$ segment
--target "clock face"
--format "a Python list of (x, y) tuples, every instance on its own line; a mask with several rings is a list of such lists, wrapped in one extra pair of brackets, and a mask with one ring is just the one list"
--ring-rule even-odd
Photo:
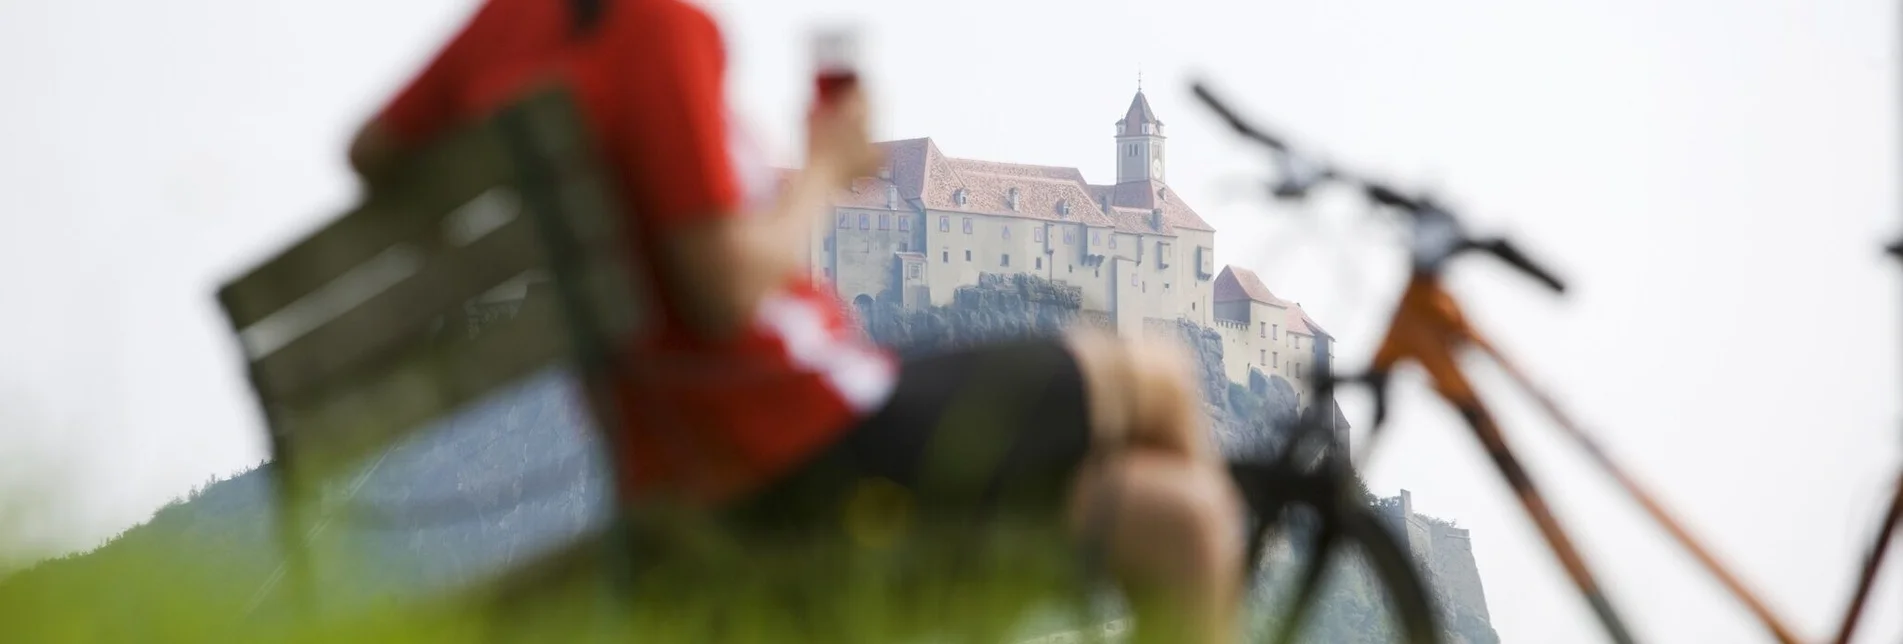
[(1152, 174), (1155, 177), (1162, 177), (1163, 173), (1163, 163), (1161, 159), (1154, 159), (1151, 164)]

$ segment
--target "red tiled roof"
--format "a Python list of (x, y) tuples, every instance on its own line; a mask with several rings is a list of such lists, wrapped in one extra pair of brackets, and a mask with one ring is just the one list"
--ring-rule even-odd
[(1159, 181), (1135, 181), (1112, 185), (1089, 185), (1092, 195), (1099, 200), (1108, 197), (1113, 207), (1133, 208), (1148, 211), (1161, 207), (1164, 212), (1166, 229), (1180, 228), (1210, 232), (1215, 230), (1183, 201), (1175, 191)]
[[(872, 177), (861, 177), (855, 179), (849, 187), (840, 191), (833, 199), (833, 206), (877, 210), (888, 210), (888, 186), (894, 185), (893, 181)], [(777, 182), (783, 191), (792, 177), (795, 170), (784, 168), (775, 168)], [(903, 209), (906, 201), (903, 189), (900, 189), (899, 207)]]
[[(854, 180), (848, 189), (840, 191), (833, 201), (836, 206), (884, 210), (889, 209), (888, 186), (894, 185), (890, 181), (873, 177), (862, 177)], [(904, 201), (902, 190), (898, 206), (903, 208)]]
[(1112, 219), (1118, 232), (1141, 234), (1164, 235), (1175, 236), (1175, 231), (1167, 222), (1167, 217), (1161, 228), (1152, 226), (1153, 215), (1152, 211), (1134, 208), (1128, 208), (1112, 206), (1111, 211)]
[[(1099, 209), (1081, 183), (1064, 179), (1055, 179), (1029, 174), (997, 174), (983, 171), (989, 164), (968, 162), (961, 159), (946, 159), (943, 163), (958, 179), (958, 187), (965, 191), (966, 202), (961, 206), (955, 199), (957, 189), (946, 190), (944, 195), (926, 199), (926, 206), (932, 209), (1054, 221), (1077, 221), (1093, 226), (1111, 227), (1115, 223)], [(1010, 207), (1011, 189), (1018, 190), (1016, 210)], [(1069, 215), (1059, 215), (1059, 202), (1068, 203)]]
[(1287, 325), (1291, 332), (1316, 337), (1330, 337), (1299, 305), (1289, 306)]
[[(854, 182), (855, 191), (845, 191), (837, 200), (837, 205), (866, 208), (885, 208), (887, 185), (898, 186), (900, 201), (934, 210), (1056, 221), (1074, 221), (1130, 233), (1174, 235), (1177, 228), (1214, 232), (1212, 228), (1173, 192), (1159, 182), (1135, 182), (1112, 186), (1090, 185), (1077, 168), (1008, 163), (946, 157), (929, 137), (879, 143), (887, 156), (890, 179), (865, 178)], [(1160, 228), (1151, 226), (1152, 209), (1163, 209), (1163, 224)], [(1008, 196), (1013, 188), (1019, 189), (1017, 209), (1011, 209)], [(1059, 215), (1059, 202), (1068, 203), (1070, 215)], [(960, 206), (955, 197), (963, 190), (967, 202)], [(1101, 205), (1107, 197), (1113, 207), (1107, 213)]]
[(1279, 306), (1289, 306), (1285, 302), (1273, 294), (1253, 271), (1232, 266), (1226, 266), (1213, 283), (1214, 302), (1227, 302), (1244, 300)]
[(952, 160), (968, 171), (991, 174), (1040, 178), (1069, 181), (1081, 184), (1087, 184), (1080, 170), (1074, 168), (1054, 166), (1045, 166), (962, 159)]

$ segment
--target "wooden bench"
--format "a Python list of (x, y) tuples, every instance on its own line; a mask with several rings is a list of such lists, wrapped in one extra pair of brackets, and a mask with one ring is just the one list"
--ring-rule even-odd
[[(279, 490), (279, 527), (287, 561), (259, 593), (258, 602), (287, 573), (295, 585), (309, 584), (305, 531), (322, 513), (311, 493), (417, 429), (528, 375), (564, 363), (578, 367), (598, 427), (615, 427), (609, 400), (602, 394), (615, 344), (646, 321), (646, 301), (625, 254), (627, 237), (609, 179), (597, 161), (580, 114), (563, 91), (534, 94), (404, 160), (388, 181), (378, 183), (358, 206), (222, 288), (217, 296), (243, 348), (248, 374), (268, 425), (271, 455)], [(467, 311), (499, 302), (515, 309), (470, 332)]]

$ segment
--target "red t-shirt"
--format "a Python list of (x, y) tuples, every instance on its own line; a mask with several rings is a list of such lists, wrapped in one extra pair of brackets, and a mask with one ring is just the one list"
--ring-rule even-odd
[[(561, 0), (488, 0), (461, 32), (381, 114), (383, 124), (410, 144), (420, 144), (443, 129), (480, 118), (535, 84), (552, 80), (569, 86), (598, 137), (642, 239), (664, 244), (669, 228), (716, 216), (745, 216), (776, 188), (774, 173), (731, 117), (725, 101), (725, 56), (718, 28), (709, 15), (682, 0), (610, 0), (594, 31), (577, 37), (569, 3)], [(672, 316), (626, 357), (630, 362), (678, 364), (683, 368), (658, 369), (661, 375), (618, 385), (624, 431), (617, 437), (623, 493), (637, 496), (655, 492), (713, 501), (745, 493), (821, 449), (888, 397), (896, 377), (895, 359), (857, 334), (835, 294), (803, 276), (790, 276), (787, 284), (760, 304), (754, 324), (737, 341), (716, 348), (693, 342)], [(655, 254), (636, 247), (636, 257), (651, 258)]]

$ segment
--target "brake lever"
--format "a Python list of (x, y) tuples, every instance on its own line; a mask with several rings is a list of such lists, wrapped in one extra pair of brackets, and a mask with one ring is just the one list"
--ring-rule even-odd
[(1487, 252), (1528, 276), (1538, 281), (1556, 293), (1563, 294), (1566, 288), (1563, 282), (1550, 271), (1537, 264), (1513, 244), (1504, 238), (1494, 238), (1482, 240), (1469, 240), (1463, 246), (1462, 250), (1476, 250)]

